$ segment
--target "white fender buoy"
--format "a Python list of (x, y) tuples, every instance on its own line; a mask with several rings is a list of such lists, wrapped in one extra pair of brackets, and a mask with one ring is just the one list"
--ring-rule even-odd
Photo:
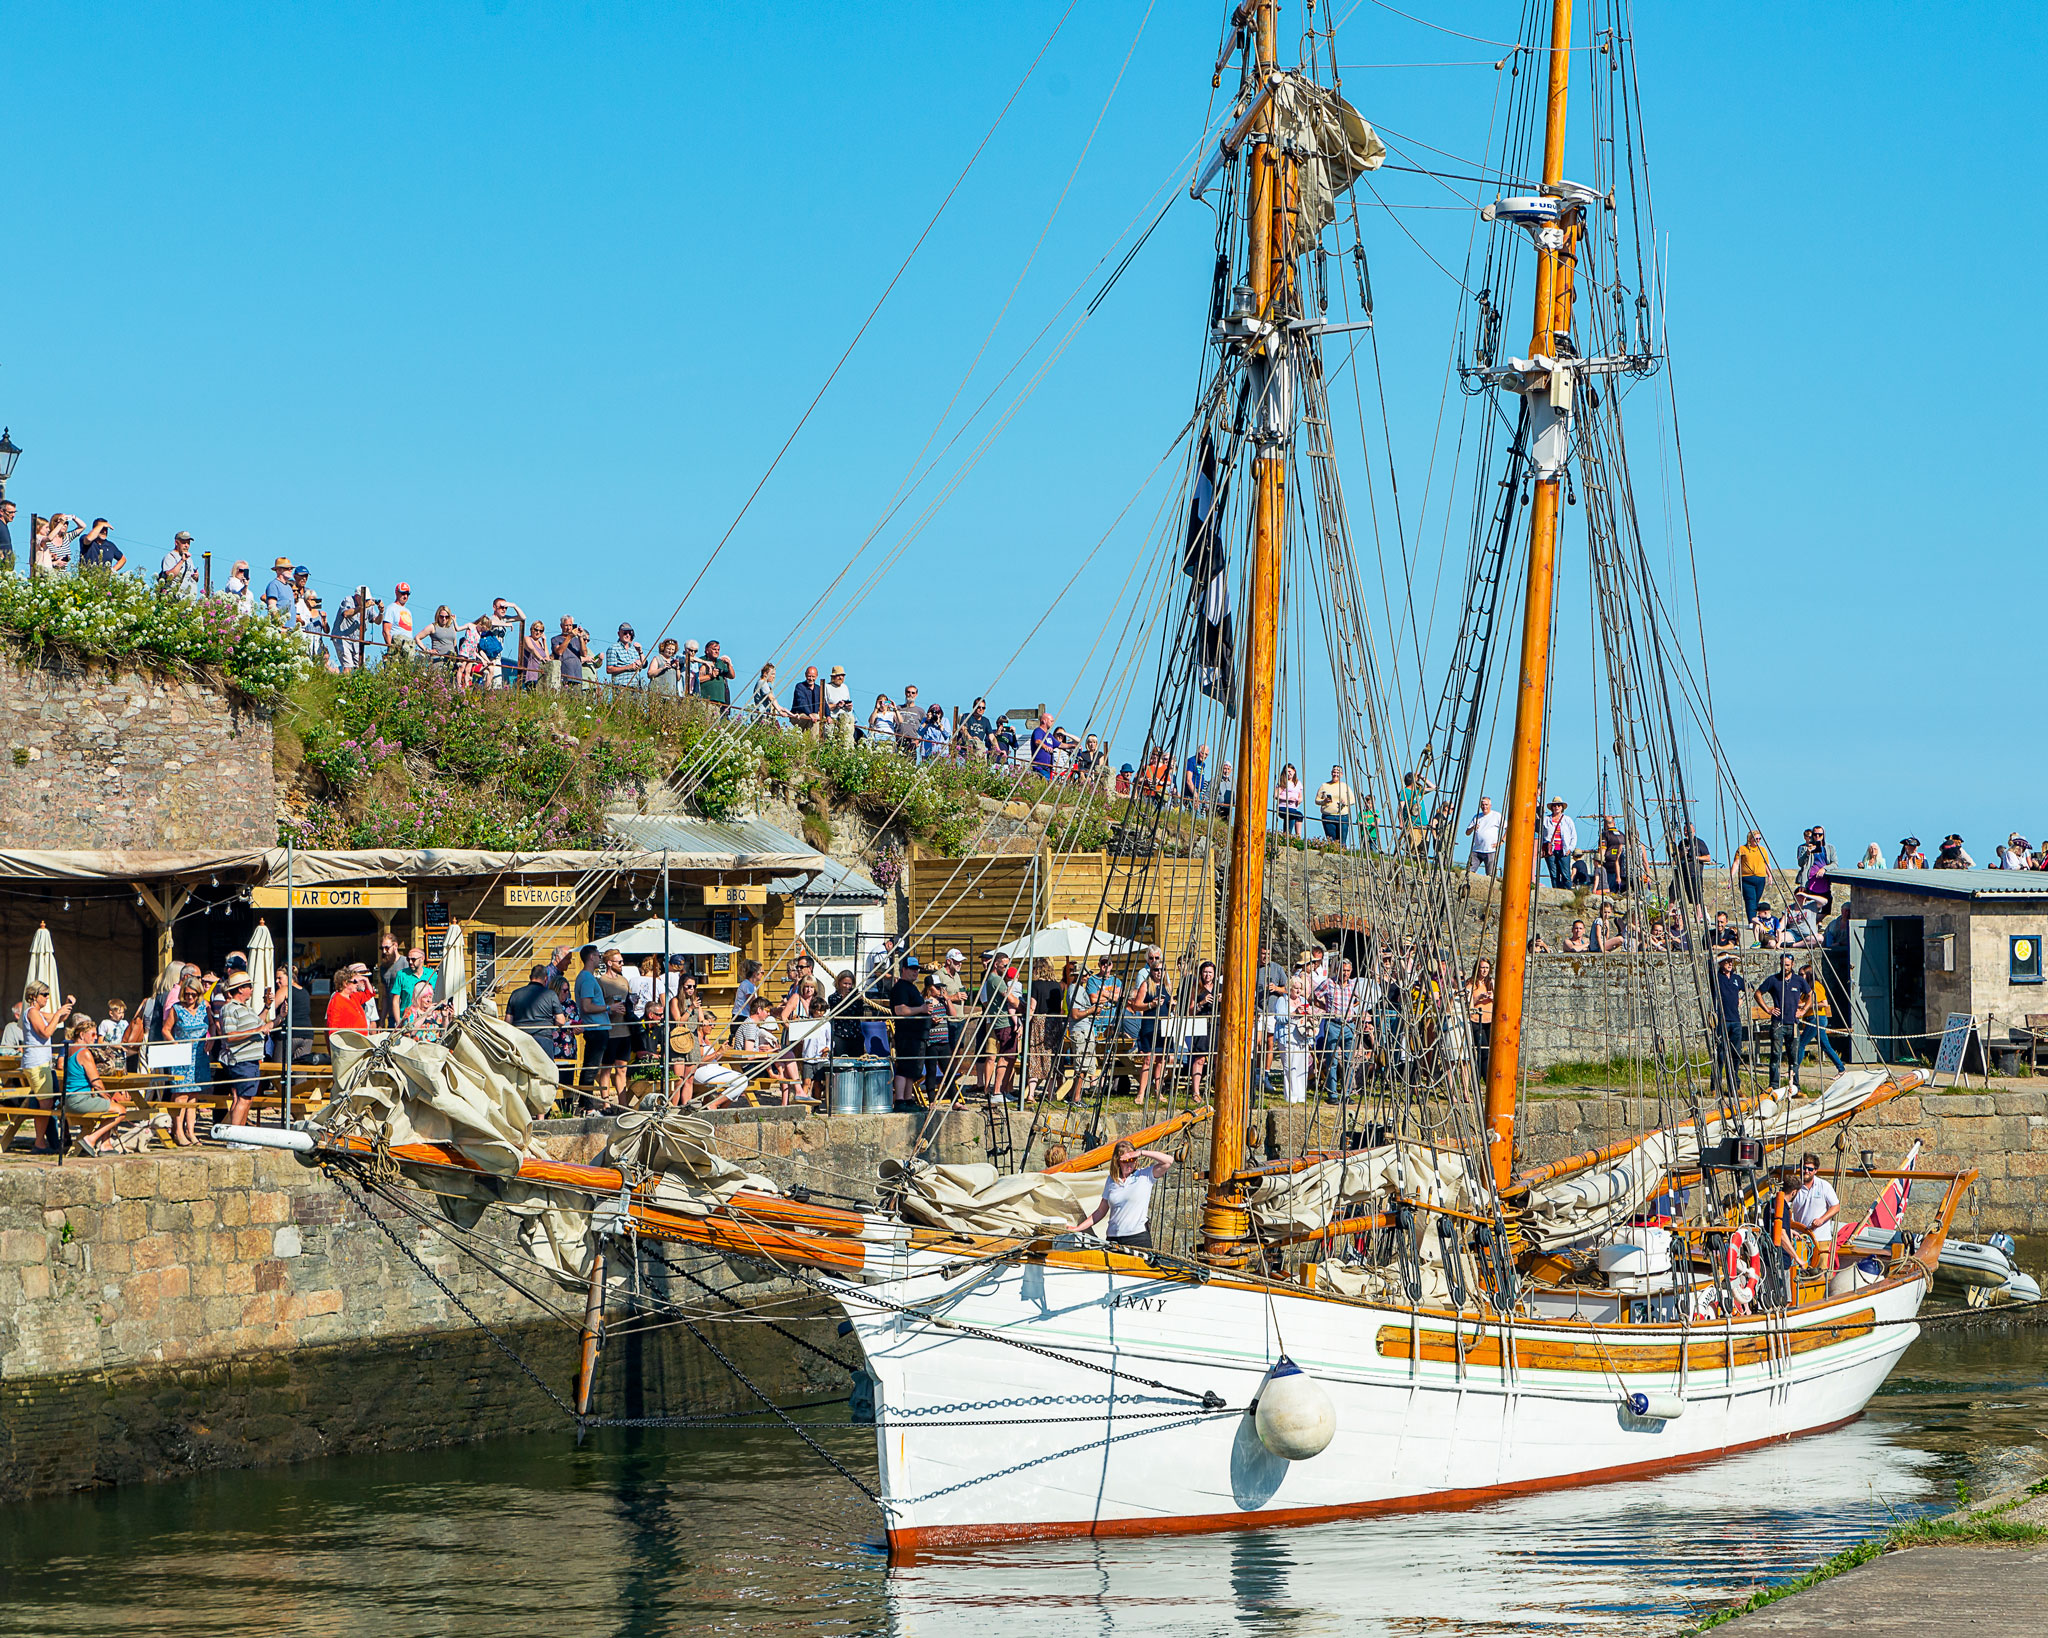
[(1628, 1410), (1637, 1418), (1668, 1421), (1682, 1416), (1686, 1403), (1681, 1395), (1668, 1392), (1655, 1393), (1638, 1391), (1629, 1394), (1625, 1402)]
[(1270, 1453), (1289, 1461), (1307, 1460), (1319, 1454), (1331, 1443), (1336, 1427), (1334, 1407), (1325, 1389), (1283, 1354), (1270, 1370), (1258, 1393), (1254, 1427), (1261, 1443)]

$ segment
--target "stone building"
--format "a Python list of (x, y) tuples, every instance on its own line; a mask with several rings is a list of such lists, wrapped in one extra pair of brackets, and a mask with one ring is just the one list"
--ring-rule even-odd
[(2048, 1014), (2048, 991), (2043, 985), (2042, 939), (2048, 935), (2048, 873), (1983, 870), (1835, 870), (1830, 877), (1849, 892), (1852, 1029), (1859, 1061), (1907, 1059), (1930, 1048), (1951, 1013), (1972, 1013), (1983, 1041), (1996, 1042), (2032, 1014)]

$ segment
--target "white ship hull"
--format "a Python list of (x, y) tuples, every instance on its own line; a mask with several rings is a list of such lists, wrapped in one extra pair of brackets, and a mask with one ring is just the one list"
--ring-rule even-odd
[[(1836, 1426), (1857, 1417), (1913, 1337), (1926, 1281), (1915, 1273), (1775, 1320), (1669, 1326), (1517, 1321), (1506, 1370), (1499, 1326), (1297, 1293), (1167, 1277), (1130, 1258), (1083, 1253), (1039, 1263), (953, 1266), (919, 1257), (924, 1276), (845, 1288), (845, 1304), (874, 1376), (883, 1503), (892, 1551), (1041, 1536), (1167, 1533), (1306, 1522), (1387, 1510), (1462, 1506), (1514, 1492), (1634, 1476)], [(1325, 1388), (1336, 1410), (1336, 1438), (1318, 1457), (1292, 1464), (1268, 1453), (1245, 1412), (1283, 1350)], [(1683, 1413), (1661, 1421), (1633, 1416), (1623, 1403), (1630, 1392), (1680, 1395)], [(862, 1301), (864, 1295), (920, 1310), (915, 1316)], [(1215, 1393), (1227, 1409), (1205, 1412), (1196, 1396)]]

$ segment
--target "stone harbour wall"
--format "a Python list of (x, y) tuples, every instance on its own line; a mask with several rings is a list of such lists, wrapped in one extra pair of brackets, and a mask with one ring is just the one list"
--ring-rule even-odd
[[(548, 1307), (522, 1295), (442, 1236), (379, 1200), (375, 1209), (405, 1251), (371, 1219), (354, 1193), (282, 1152), (212, 1152), (0, 1167), (0, 1499), (353, 1450), (417, 1447), (570, 1425), (547, 1391), (573, 1393), (582, 1299), (513, 1262), (507, 1265)], [(911, 1115), (792, 1119), (764, 1110), (720, 1116), (720, 1151), (780, 1182), (870, 1199), (877, 1164), (910, 1153), (918, 1122)], [(605, 1349), (594, 1411), (613, 1415), (739, 1411), (758, 1403), (680, 1327), (670, 1326)], [(780, 1403), (844, 1399), (848, 1373), (758, 1323), (716, 1325), (710, 1335)], [(774, 1299), (777, 1320), (829, 1355), (852, 1355), (798, 1286), (736, 1286), (735, 1300)], [(601, 1121), (546, 1123), (542, 1141), (561, 1159), (588, 1159), (602, 1145)], [(939, 1130), (935, 1153), (946, 1159), (982, 1159), (980, 1118), (954, 1115)], [(649, 1286), (714, 1314), (724, 1305), (683, 1279), (649, 1270)], [(665, 1255), (722, 1288), (736, 1283), (722, 1262), (666, 1248)], [(481, 1229), (500, 1246), (512, 1242), (505, 1214), (486, 1213)], [(534, 1370), (532, 1377), (479, 1327), (497, 1329)]]
[(0, 658), (0, 843), (11, 847), (58, 850), (163, 850), (268, 847), (277, 836), (270, 716), (197, 679), (81, 666), (65, 661)]

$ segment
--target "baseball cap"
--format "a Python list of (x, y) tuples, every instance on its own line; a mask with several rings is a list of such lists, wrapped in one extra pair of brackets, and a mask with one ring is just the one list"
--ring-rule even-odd
[(905, 957), (902, 964), (905, 968), (916, 969), (921, 965), (917, 957), (913, 954)]
[(174, 543), (180, 542), (190, 544), (193, 540), (192, 534), (188, 531), (179, 531), (174, 537)]
[(394, 594), (400, 593), (409, 594), (413, 590), (408, 583), (400, 582), (394, 587)]
[(956, 947), (948, 950), (946, 954), (946, 960), (954, 962), (960, 962), (965, 960), (964, 952)]
[(310, 568), (305, 565), (297, 565), (294, 570), (295, 576), (310, 576)]
[(245, 957), (239, 953), (232, 953), (225, 958), (224, 966), (227, 971), (245, 970), (247, 965)]

